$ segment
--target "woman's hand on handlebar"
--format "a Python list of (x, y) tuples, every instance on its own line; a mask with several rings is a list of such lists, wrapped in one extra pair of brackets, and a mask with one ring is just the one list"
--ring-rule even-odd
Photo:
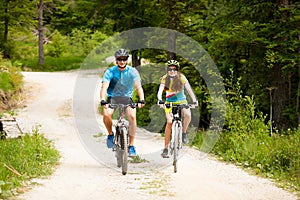
[(198, 107), (198, 101), (197, 100), (195, 101), (191, 104), (191, 108), (195, 108)]
[(165, 107), (165, 102), (162, 100), (158, 100), (158, 105), (162, 108), (164, 109)]
[(145, 101), (144, 100), (140, 100), (138, 103), (138, 107), (141, 108), (145, 106)]

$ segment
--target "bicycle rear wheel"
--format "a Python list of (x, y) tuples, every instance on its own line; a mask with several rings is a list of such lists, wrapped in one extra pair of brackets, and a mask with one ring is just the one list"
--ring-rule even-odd
[(126, 175), (128, 168), (128, 141), (127, 132), (127, 128), (123, 127), (122, 127), (120, 132), (121, 140), (121, 150), (122, 154), (121, 152), (122, 168), (122, 174), (125, 175)]

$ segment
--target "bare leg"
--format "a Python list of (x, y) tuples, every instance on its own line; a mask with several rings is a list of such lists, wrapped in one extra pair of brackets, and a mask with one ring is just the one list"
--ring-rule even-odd
[(136, 109), (134, 109), (130, 107), (128, 107), (126, 111), (127, 111), (127, 115), (129, 120), (129, 139), (130, 137), (129, 145), (132, 146), (134, 145), (134, 142), (136, 130)]
[(184, 122), (183, 123), (183, 133), (187, 133), (187, 130), (189, 125), (191, 121), (191, 112), (189, 108), (187, 109), (183, 109)]
[(166, 122), (165, 133), (165, 148), (169, 148), (168, 147), (170, 140), (171, 135), (172, 123), (172, 114), (168, 114), (167, 112), (166, 116), (167, 124)]
[(114, 111), (113, 109), (109, 108), (104, 108), (103, 117), (103, 123), (104, 123), (109, 135), (113, 134), (112, 133), (112, 115)]

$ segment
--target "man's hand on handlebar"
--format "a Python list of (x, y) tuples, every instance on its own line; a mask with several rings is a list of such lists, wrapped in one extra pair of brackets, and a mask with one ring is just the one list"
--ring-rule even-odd
[(100, 105), (104, 107), (105, 109), (109, 107), (108, 102), (104, 100), (101, 100), (100, 103)]
[(104, 100), (101, 100), (100, 102), (101, 106), (108, 104), (108, 102)]

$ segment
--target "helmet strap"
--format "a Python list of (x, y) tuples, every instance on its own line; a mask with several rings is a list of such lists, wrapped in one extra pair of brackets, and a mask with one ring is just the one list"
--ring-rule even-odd
[(127, 65), (126, 65), (123, 67), (122, 67), (118, 65), (118, 69), (119, 68), (123, 69), (126, 68)]
[(171, 78), (175, 78), (176, 76), (177, 75), (169, 76), (171, 75), (166, 75)]

